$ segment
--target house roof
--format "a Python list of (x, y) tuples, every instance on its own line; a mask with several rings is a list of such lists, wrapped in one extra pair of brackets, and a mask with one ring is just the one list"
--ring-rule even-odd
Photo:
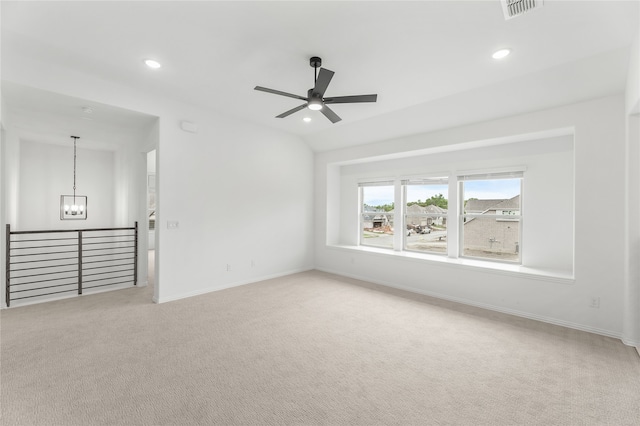
[(520, 194), (509, 199), (471, 199), (466, 201), (465, 210), (468, 213), (483, 213), (487, 211), (493, 210), (520, 209)]
[(429, 205), (425, 207), (424, 208), (426, 213), (437, 214), (446, 214), (447, 210), (435, 205)]
[(502, 199), (470, 199), (466, 201), (465, 208), (466, 213), (482, 213), (488, 210), (492, 207), (501, 203), (506, 200)]
[(408, 206), (406, 210), (408, 214), (446, 214), (447, 210), (443, 209), (438, 206), (434, 205), (429, 205), (424, 207), (417, 204), (413, 204)]
[(496, 205), (491, 209), (494, 210), (513, 210), (520, 209), (520, 195), (518, 195), (512, 198), (508, 199), (507, 199)]

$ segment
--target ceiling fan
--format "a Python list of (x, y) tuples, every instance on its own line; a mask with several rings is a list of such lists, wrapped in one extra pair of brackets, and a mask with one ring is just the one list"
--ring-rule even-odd
[(317, 69), (323, 64), (320, 57), (310, 57), (310, 66), (314, 68), (314, 87), (308, 90), (306, 97), (258, 86), (254, 88), (256, 90), (279, 95), (293, 98), (305, 101), (305, 103), (279, 115), (275, 118), (284, 118), (305, 108), (313, 110), (318, 110), (328, 118), (334, 124), (342, 119), (332, 110), (327, 106), (328, 104), (377, 102), (377, 94), (348, 96), (330, 97), (324, 97), (325, 92), (334, 74), (334, 72), (324, 68)]

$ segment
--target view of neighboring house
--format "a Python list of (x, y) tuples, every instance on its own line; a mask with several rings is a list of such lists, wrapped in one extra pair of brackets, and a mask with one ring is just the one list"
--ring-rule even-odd
[(481, 215), (487, 217), (466, 217), (464, 227), (464, 246), (465, 254), (472, 255), (480, 251), (485, 255), (490, 252), (499, 255), (516, 255), (511, 257), (518, 257), (520, 246), (520, 194), (510, 199), (495, 199), (489, 200), (469, 199), (465, 205), (465, 215)]
[(407, 216), (406, 223), (408, 227), (429, 227), (433, 225), (442, 226), (446, 226), (446, 222), (447, 210), (435, 205), (429, 205), (424, 207), (417, 204), (413, 204), (407, 207), (406, 212)]
[(387, 232), (392, 233), (393, 229), (393, 222), (389, 220), (393, 213), (393, 211), (387, 212), (381, 209), (372, 206), (364, 205), (363, 208), (363, 229), (368, 231), (379, 232)]

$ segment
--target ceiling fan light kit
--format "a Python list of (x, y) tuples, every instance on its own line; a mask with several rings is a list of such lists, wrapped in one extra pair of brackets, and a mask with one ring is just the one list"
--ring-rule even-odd
[(306, 97), (258, 86), (253, 89), (256, 90), (306, 101), (301, 105), (276, 116), (276, 118), (284, 118), (294, 113), (302, 110), (306, 108), (313, 110), (319, 111), (333, 123), (341, 122), (341, 118), (332, 110), (326, 104), (377, 102), (377, 94), (344, 96), (336, 97), (324, 97), (327, 88), (334, 74), (334, 72), (325, 68), (320, 68), (322, 64), (321, 58), (315, 56), (310, 58), (310, 66), (314, 68), (314, 87), (308, 90)]

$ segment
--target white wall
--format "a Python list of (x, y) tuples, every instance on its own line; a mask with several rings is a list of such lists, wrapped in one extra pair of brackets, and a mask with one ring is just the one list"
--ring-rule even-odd
[(625, 105), (627, 114), (636, 114), (640, 113), (640, 35), (640, 31), (633, 40), (635, 40), (630, 49), (629, 63), (627, 75), (627, 82), (625, 94)]
[[(164, 281), (179, 284), (167, 290), (161, 289), (160, 300), (168, 300), (273, 275), (278, 275), (312, 268), (313, 211), (312, 206), (313, 157), (308, 147), (296, 138), (203, 112), (193, 112), (188, 119), (199, 124), (198, 135), (181, 132), (160, 145), (158, 152), (159, 206), (156, 225), (159, 229), (160, 273)], [(160, 133), (176, 132), (177, 122), (162, 122)], [(168, 221), (178, 221), (179, 229), (167, 229)], [(167, 243), (171, 254), (167, 255)]]
[[(625, 146), (624, 101), (623, 96), (615, 96), (496, 120), (357, 147), (323, 153), (316, 155), (316, 267), (345, 275), (550, 322), (618, 337), (622, 335), (624, 263), (624, 219), (615, 213), (616, 204), (621, 210), (625, 194), (624, 183)], [(574, 131), (575, 182), (575, 280), (558, 280), (414, 259), (405, 257), (334, 248), (326, 245), (327, 233), (333, 232), (327, 225), (327, 216), (336, 219), (335, 210), (326, 202), (336, 203), (336, 164), (358, 161), (368, 157), (399, 154), (426, 149), (436, 149), (475, 141), (498, 140), (512, 136), (550, 132), (559, 129)], [(589, 308), (591, 297), (600, 297), (600, 309)], [(605, 213), (607, 203), (614, 206), (611, 215)]]
[(640, 170), (640, 32), (635, 36), (635, 41), (631, 47), (625, 96), (626, 124), (626, 180), (625, 215), (627, 229), (625, 233), (627, 237), (625, 244), (627, 250), (625, 260), (626, 279), (625, 284), (625, 296), (626, 306), (623, 327), (623, 339), (626, 343), (635, 345), (640, 353)]
[[(91, 100), (159, 117), (157, 155), (157, 201), (156, 300), (162, 302), (266, 278), (313, 268), (313, 153), (300, 139), (277, 131), (249, 124), (216, 112), (169, 100), (81, 73), (73, 69), (40, 62), (37, 58), (25, 57), (4, 73), (3, 78), (12, 82), (84, 99), (91, 92)], [(198, 134), (186, 133), (179, 129), (181, 119), (197, 123), (200, 130)], [(178, 229), (167, 229), (167, 221), (178, 221)], [(142, 223), (146, 215), (140, 207), (137, 219)]]
[(21, 141), (20, 158), (19, 202), (18, 213), (19, 223), (16, 227), (12, 224), (12, 230), (68, 229), (114, 227), (114, 180), (115, 170), (114, 153), (111, 151), (77, 148), (76, 194), (87, 196), (87, 220), (60, 220), (60, 195), (73, 195), (73, 141), (69, 138), (69, 144), (65, 146), (29, 141)]
[(2, 224), (18, 224), (18, 196), (19, 178), (20, 172), (19, 168), (20, 158), (20, 142), (18, 136), (8, 123), (4, 122), (5, 130), (5, 136), (3, 142), (3, 156), (2, 160), (4, 189), (3, 208), (5, 215), (5, 222)]

